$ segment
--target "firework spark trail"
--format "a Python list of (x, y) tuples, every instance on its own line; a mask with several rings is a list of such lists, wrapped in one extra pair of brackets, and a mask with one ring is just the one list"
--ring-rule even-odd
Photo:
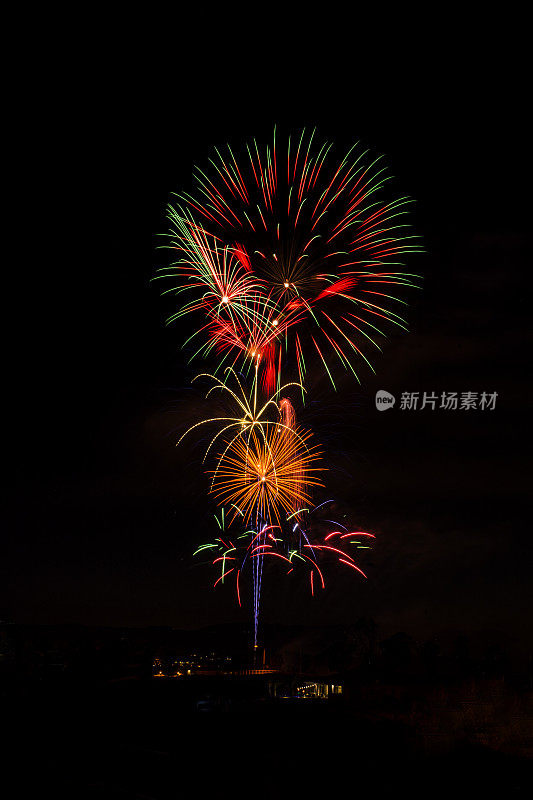
[[(292, 575), (296, 566), (304, 570), (309, 578), (310, 593), (314, 597), (316, 587), (326, 589), (324, 570), (329, 561), (333, 560), (352, 569), (366, 579), (365, 574), (346, 549), (347, 544), (358, 549), (369, 549), (369, 545), (361, 545), (361, 538), (368, 542), (376, 537), (372, 534), (358, 530), (344, 532), (345, 526), (333, 520), (317, 518), (312, 522), (318, 510), (333, 501), (328, 500), (318, 506), (307, 508), (300, 508), (277, 525), (268, 525), (259, 521), (257, 525), (232, 538), (224, 527), (227, 516), (225, 509), (221, 508), (220, 519), (215, 515), (221, 535), (213, 541), (200, 546), (194, 553), (212, 553), (211, 564), (221, 570), (214, 585), (223, 584), (225, 577), (232, 575), (235, 582), (237, 602), (241, 605), (240, 581), (247, 565), (251, 561), (252, 600), (254, 623), (254, 645), (257, 645), (263, 571), (267, 558), (270, 564), (287, 565), (286, 575)], [(327, 534), (312, 532), (311, 528), (325, 526), (335, 528)], [(334, 536), (349, 540), (338, 545), (327, 544)]]
[(315, 132), (304, 131), (281, 147), (274, 128), (274, 144), (261, 149), (255, 140), (246, 146), (244, 159), (236, 157), (228, 145), (227, 154), (216, 151), (216, 158), (210, 160), (208, 172), (197, 169), (194, 193), (178, 195), (179, 203), (167, 210), (171, 226), (169, 247), (182, 255), (160, 277), (178, 277), (178, 287), (169, 291), (191, 290), (196, 297), (169, 320), (202, 307), (213, 319), (201, 332), (208, 338), (199, 351), (205, 354), (214, 349), (245, 361), (256, 358), (261, 362), (265, 390), (271, 393), (279, 370), (281, 351), (294, 353), (300, 377), (304, 370), (302, 345), (316, 352), (334, 386), (333, 363), (359, 378), (353, 364), (360, 358), (371, 368), (364, 348), (381, 348), (377, 338), (384, 335), (383, 326), (406, 328), (406, 321), (398, 310), (406, 290), (417, 286), (418, 275), (404, 270), (402, 258), (423, 251), (418, 236), (412, 232), (407, 217), (412, 199), (387, 196), (389, 177), (381, 157), (373, 158), (356, 143), (343, 158), (334, 157), (332, 143), (315, 144)]
[[(274, 562), (293, 575), (297, 566), (307, 571), (311, 596), (325, 587), (324, 566), (331, 560), (367, 577), (347, 548), (368, 549), (374, 535), (322, 517), (317, 512), (331, 501), (312, 506), (313, 490), (320, 485), (319, 448), (310, 441), (311, 434), (297, 426), (293, 403), (285, 390), (298, 386), (305, 404), (304, 384), (310, 359), (335, 384), (336, 370), (351, 372), (359, 383), (358, 363), (374, 370), (367, 354), (379, 350), (386, 331), (408, 328), (403, 313), (407, 293), (418, 286), (418, 275), (407, 271), (402, 259), (424, 251), (407, 218), (412, 199), (388, 194), (390, 178), (380, 156), (374, 158), (357, 143), (342, 157), (335, 156), (332, 143), (318, 142), (313, 129), (281, 143), (274, 127), (273, 145), (260, 146), (253, 139), (240, 154), (216, 149), (206, 170), (196, 168), (193, 192), (177, 195), (177, 202), (168, 206), (170, 229), (166, 246), (176, 253), (175, 259), (156, 276), (170, 284), (163, 293), (175, 296), (180, 304), (167, 320), (169, 324), (186, 317), (193, 325), (185, 344), (195, 357), (216, 358), (214, 373), (200, 375), (213, 383), (206, 396), (219, 390), (232, 406), (226, 415), (201, 420), (186, 431), (179, 440), (208, 423), (218, 428), (208, 444), (204, 459), (217, 452), (214, 469), (210, 470), (212, 495), (222, 507), (219, 538), (196, 551), (213, 553), (221, 572), (214, 585), (234, 579), (239, 606), (243, 571), (252, 574), (255, 646), (257, 642), (264, 565)], [(294, 369), (299, 381), (282, 385), (281, 371)], [(226, 531), (226, 523), (247, 530), (235, 537)], [(252, 375), (252, 389), (248, 395), (241, 382)], [(327, 524), (327, 532), (316, 532)]]
[[(262, 402), (258, 402), (257, 381), (257, 369), (256, 369), (251, 391), (247, 393), (237, 372), (232, 368), (225, 368), (225, 380), (233, 379), (234, 388), (212, 374), (204, 373), (196, 376), (193, 381), (203, 378), (213, 382), (206, 395), (206, 400), (214, 391), (220, 391), (231, 403), (231, 416), (210, 417), (193, 424), (179, 437), (178, 446), (188, 434), (204, 425), (216, 425), (220, 428), (209, 443), (203, 459), (204, 463), (216, 442), (224, 436), (225, 448), (219, 458), (213, 477), (214, 482), (220, 465), (227, 452), (236, 441), (240, 439), (247, 443), (252, 432), (256, 432), (267, 447), (267, 433), (271, 427), (279, 432), (285, 430), (292, 433), (295, 441), (305, 447), (305, 439), (294, 428), (294, 415), (289, 419), (285, 411), (290, 401), (283, 398), (278, 405), (277, 399), (280, 393), (292, 387), (297, 387), (304, 393), (303, 385), (294, 382), (283, 385), (270, 397)], [(286, 417), (291, 422), (287, 425)], [(269, 415), (276, 418), (272, 420)]]
[[(253, 591), (254, 595), (253, 599), (254, 605), (254, 646), (257, 647), (258, 639), (259, 613), (260, 609), (261, 589), (263, 569), (263, 551), (261, 547), (259, 552), (253, 560), (254, 568), (254, 572)], [(259, 541), (260, 545), (264, 540), (264, 532), (261, 530)]]
[[(331, 501), (326, 501), (315, 508), (311, 504), (312, 489), (323, 484), (318, 478), (320, 452), (310, 441), (311, 434), (298, 427), (294, 407), (288, 395), (279, 399), (280, 390), (261, 404), (257, 398), (257, 382), (247, 394), (237, 373), (229, 369), (228, 374), (234, 381), (234, 388), (212, 375), (202, 376), (212, 382), (206, 397), (219, 390), (229, 400), (237, 415), (216, 417), (201, 421), (187, 430), (180, 440), (192, 430), (209, 422), (215, 423), (219, 428), (208, 445), (206, 455), (214, 451), (214, 444), (221, 441), (223, 450), (216, 458), (216, 468), (211, 471), (212, 479), (211, 489), (218, 502), (223, 505), (219, 527), (224, 534), (213, 543), (202, 546), (197, 552), (216, 549), (215, 565), (219, 565), (221, 572), (214, 585), (223, 584), (226, 577), (234, 578), (238, 602), (241, 606), (241, 581), (246, 565), (250, 562), (254, 627), (254, 644), (257, 646), (264, 566), (266, 562), (287, 563), (287, 574), (293, 574), (296, 566), (307, 569), (311, 596), (325, 586), (323, 566), (319, 561), (334, 555), (339, 565), (345, 565), (366, 576), (346, 549), (346, 544), (354, 545), (353, 536), (369, 537), (373, 535), (360, 532), (350, 533), (345, 526), (330, 519), (315, 519), (318, 511)], [(232, 527), (236, 521), (247, 529), (237, 539), (225, 531), (228, 523)], [(318, 538), (314, 528), (321, 524), (329, 525), (327, 535)], [(329, 541), (345, 537), (352, 537), (349, 542)], [(267, 413), (272, 413), (275, 419), (267, 419)]]
[[(208, 444), (204, 460), (220, 437), (223, 449), (217, 459), (216, 467), (212, 474), (212, 490), (219, 500), (231, 504), (231, 522), (238, 515), (257, 532), (253, 540), (254, 550), (247, 552), (235, 575), (238, 598), (240, 604), (239, 578), (248, 556), (252, 559), (254, 626), (254, 642), (257, 643), (264, 557), (267, 549), (266, 536), (275, 521), (307, 498), (310, 485), (321, 485), (314, 474), (319, 470), (313, 465), (319, 456), (317, 448), (308, 446), (310, 434), (296, 427), (296, 417), (290, 400), (286, 397), (277, 402), (278, 394), (294, 385), (303, 390), (299, 384), (288, 384), (280, 388), (271, 398), (260, 404), (257, 398), (257, 370), (251, 393), (247, 394), (238, 375), (234, 370), (228, 369), (229, 377), (234, 379), (235, 389), (209, 373), (201, 376), (213, 382), (206, 396), (217, 390), (230, 400), (236, 416), (222, 416), (200, 421), (185, 431), (178, 443), (191, 431), (208, 423), (216, 424), (220, 428)], [(229, 553), (235, 548), (231, 541), (232, 547), (215, 560), (221, 562), (222, 572), (215, 585), (235, 570), (234, 566), (226, 572), (226, 559), (235, 560)], [(267, 418), (268, 413), (275, 414), (275, 419)], [(220, 528), (226, 524), (224, 514)]]
[(322, 468), (314, 466), (320, 455), (316, 447), (308, 444), (312, 435), (298, 428), (295, 432), (286, 430), (282, 427), (268, 428), (263, 437), (259, 437), (253, 428), (246, 440), (236, 438), (219, 458), (217, 469), (213, 474), (212, 491), (220, 504), (233, 504), (241, 509), (247, 522), (255, 515), (271, 524), (280, 520), (281, 513), (291, 513), (296, 504), (306, 504), (310, 498), (310, 487), (323, 485), (316, 475)]
[[(297, 429), (296, 422), (296, 414), (293, 406), (289, 398), (285, 397), (280, 399), (279, 404), (282, 420), (288, 436), (296, 436)], [(305, 482), (305, 474), (302, 472), (297, 475), (296, 479), (300, 492)], [(292, 510), (296, 510), (300, 503), (295, 499)]]

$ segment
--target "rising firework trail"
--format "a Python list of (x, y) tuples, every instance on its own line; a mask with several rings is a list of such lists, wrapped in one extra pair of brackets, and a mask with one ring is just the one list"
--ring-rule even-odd
[(315, 507), (299, 509), (294, 513), (285, 517), (280, 524), (249, 528), (238, 524), (233, 531), (227, 528), (228, 513), (224, 507), (214, 516), (218, 527), (218, 535), (211, 541), (199, 546), (193, 555), (209, 556), (209, 563), (219, 573), (212, 587), (231, 583), (234, 587), (237, 602), (240, 607), (243, 603), (243, 581), (246, 574), (251, 575), (254, 622), (254, 641), (257, 645), (261, 589), (264, 563), (271, 567), (272, 581), (278, 582), (281, 575), (293, 578), (300, 574), (307, 575), (310, 594), (314, 596), (318, 590), (325, 589), (328, 568), (335, 564), (352, 570), (363, 578), (367, 577), (355, 558), (359, 550), (365, 551), (370, 549), (375, 535), (359, 530), (350, 530), (344, 525), (332, 519), (324, 519), (317, 515), (318, 511), (334, 501), (330, 500)]

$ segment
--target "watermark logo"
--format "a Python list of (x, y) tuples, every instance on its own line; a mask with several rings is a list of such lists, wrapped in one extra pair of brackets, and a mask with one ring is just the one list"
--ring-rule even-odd
[[(407, 392), (403, 391), (400, 396), (398, 407), (400, 411), (412, 411), (429, 409), (431, 411), (439, 410), (450, 411), (495, 411), (498, 392), (480, 391), (482, 392), (470, 391), (459, 392), (455, 391), (429, 392), (423, 391)], [(381, 411), (394, 407), (395, 402), (395, 396), (384, 390), (379, 390), (375, 395), (376, 408)]]
[(395, 396), (384, 390), (378, 390), (376, 393), (375, 404), (376, 402), (376, 408), (381, 411), (386, 410), (393, 407), (395, 403)]

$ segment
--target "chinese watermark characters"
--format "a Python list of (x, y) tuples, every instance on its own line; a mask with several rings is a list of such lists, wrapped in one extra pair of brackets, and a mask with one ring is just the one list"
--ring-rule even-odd
[[(472, 391), (456, 392), (435, 392), (417, 391), (415, 392), (402, 392), (398, 408), (402, 410), (419, 410), (470, 411), (474, 410), (489, 411), (495, 410), (498, 392), (477, 392)], [(392, 394), (384, 390), (379, 390), (376, 394), (375, 401), (377, 410), (383, 411), (394, 407), (396, 399)]]
[(449, 411), (495, 410), (497, 393), (467, 391), (463, 392), (448, 392), (444, 391), (439, 394), (432, 392), (402, 392), (399, 406), (400, 410), (413, 410), (429, 408), (431, 410), (441, 409)]

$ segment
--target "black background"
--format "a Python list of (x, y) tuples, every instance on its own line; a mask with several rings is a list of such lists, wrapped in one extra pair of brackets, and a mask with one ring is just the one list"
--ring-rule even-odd
[[(325, 385), (316, 387), (317, 404), (305, 413), (330, 450), (336, 497), (353, 521), (378, 534), (377, 548), (367, 559), (368, 583), (338, 573), (324, 597), (310, 601), (306, 587), (265, 589), (264, 619), (338, 623), (369, 614), (385, 630), (425, 636), (447, 630), (501, 630), (526, 647), (532, 608), (530, 520), (526, 505), (529, 470), (530, 259), (527, 103), (518, 24), (474, 23), (468, 30), (452, 21), (417, 19), (420, 28), (385, 41), (379, 29), (354, 19), (329, 19), (328, 29), (265, 31), (258, 20), (244, 35), (227, 19), (205, 39), (203, 19), (132, 30), (128, 21), (110, 31), (105, 20), (84, 37), (82, 24), (57, 47), (48, 42), (17, 94), (15, 218), (21, 229), (11, 273), (19, 282), (6, 310), (15, 312), (4, 344), (15, 371), (7, 383), (8, 505), (3, 547), (5, 608), (1, 616), (13, 622), (192, 627), (247, 618), (229, 592), (212, 593), (209, 570), (193, 566), (192, 549), (211, 535), (210, 516), (197, 448), (174, 449), (177, 434), (197, 411), (198, 394), (187, 388), (193, 375), (180, 350), (183, 331), (162, 327), (167, 307), (149, 281), (162, 261), (155, 234), (165, 231), (164, 208), (170, 192), (190, 186), (192, 165), (205, 162), (212, 144), (270, 139), (274, 123), (291, 129), (317, 125), (319, 133), (345, 146), (357, 139), (386, 155), (399, 189), (417, 199), (414, 221), (428, 251), (413, 264), (425, 274), (425, 289), (410, 309), (411, 334), (393, 337), (358, 390), (347, 382), (335, 397)], [(497, 391), (496, 411), (376, 411), (373, 396), (380, 387), (392, 391)]]

